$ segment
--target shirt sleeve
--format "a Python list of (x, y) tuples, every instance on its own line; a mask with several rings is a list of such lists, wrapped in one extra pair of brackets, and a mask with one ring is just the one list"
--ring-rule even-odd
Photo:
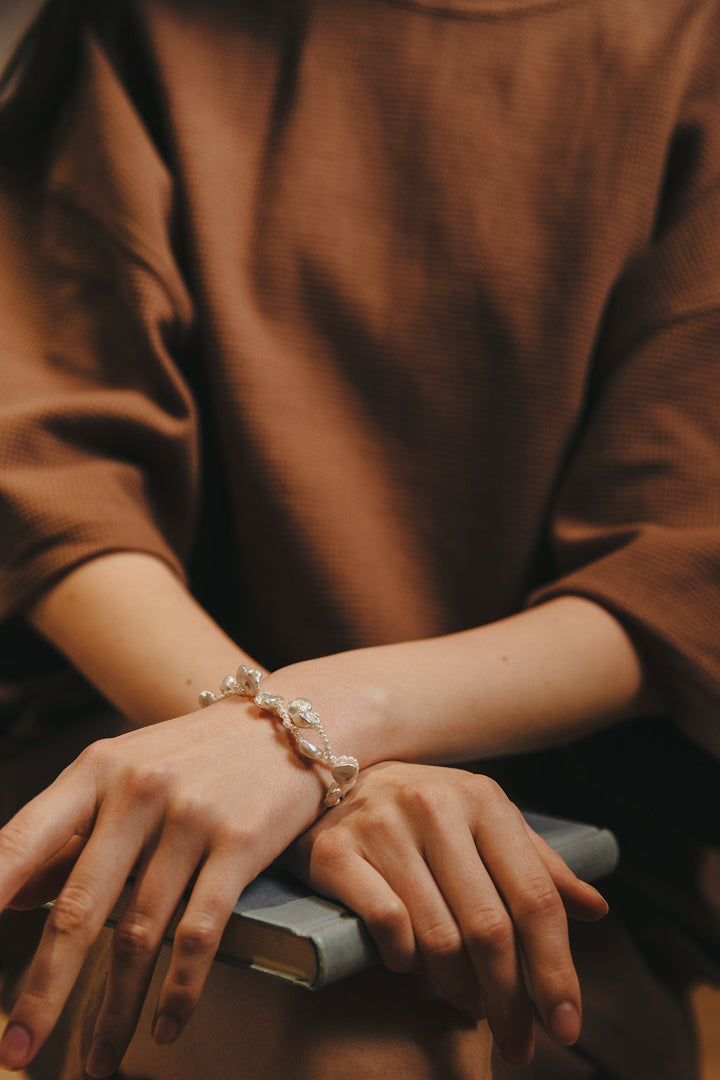
[(172, 252), (173, 192), (169, 174), (131, 101), (101, 49), (88, 38), (82, 75), (40, 179), (4, 176), (0, 185), (0, 448), (0, 620), (10, 616), (55, 579), (86, 560), (113, 550), (143, 550), (164, 559), (180, 573), (191, 540), (196, 496), (196, 419), (192, 397), (177, 364), (194, 315)]
[(688, 91), (668, 161), (667, 180), (654, 242), (630, 264), (610, 299), (585, 415), (552, 507), (549, 531), (556, 578), (531, 596), (531, 604), (569, 593), (585, 596), (608, 608), (627, 628), (643, 654), (673, 720), (707, 749), (720, 757), (720, 133), (720, 36), (715, 27)]

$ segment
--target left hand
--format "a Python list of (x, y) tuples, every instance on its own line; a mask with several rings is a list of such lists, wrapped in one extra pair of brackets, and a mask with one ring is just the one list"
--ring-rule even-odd
[(108, 1076), (116, 1070), (136, 1026), (166, 930), (187, 887), (189, 899), (175, 932), (171, 963), (159, 995), (154, 1035), (159, 1044), (172, 1042), (186, 1024), (198, 1000), (231, 910), (244, 886), (318, 816), (322, 786), (318, 777), (304, 766), (276, 725), (267, 722), (248, 701), (230, 697), (200, 715), (196, 712), (91, 744), (50, 786), (19, 811), (0, 831), (0, 906), (23, 906), (54, 894), (57, 898), (0, 1044), (0, 1064), (11, 1069), (26, 1067), (46, 1040), (59, 1017), (90, 948), (131, 872), (136, 877), (130, 900), (114, 934), (110, 972), (87, 1069), (92, 1076)]
[(409, 972), (424, 963), (451, 1004), (476, 1019), (485, 1016), (502, 1055), (513, 1065), (527, 1065), (534, 1051), (532, 1001), (550, 1035), (563, 1045), (575, 1042), (581, 1029), (581, 997), (568, 943), (567, 915), (589, 921), (604, 916), (608, 905), (593, 887), (579, 880), (546, 842), (528, 827), (519, 811), (492, 779), (458, 769), (388, 762), (364, 770), (354, 791), (293, 844), (285, 857), (292, 870), (319, 891), (344, 903), (362, 917), (388, 968)]

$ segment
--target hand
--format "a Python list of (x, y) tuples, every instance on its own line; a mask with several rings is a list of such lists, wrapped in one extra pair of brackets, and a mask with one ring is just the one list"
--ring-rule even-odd
[(608, 905), (593, 887), (580, 881), (546, 842), (527, 826), (521, 814), (492, 779), (455, 769), (392, 762), (364, 770), (354, 791), (291, 846), (286, 858), (292, 870), (319, 891), (346, 904), (363, 918), (388, 968), (403, 972), (425, 964), (452, 1005), (477, 1019), (485, 1016), (502, 1055), (513, 1065), (527, 1064), (533, 1056), (533, 1001), (547, 1030), (558, 1043), (571, 1044), (579, 1037), (581, 1019), (580, 991), (569, 948), (566, 915), (590, 921), (605, 915)]
[(186, 1024), (197, 1001), (229, 915), (243, 887), (313, 820), (320, 809), (324, 786), (316, 773), (303, 765), (281, 729), (250, 704), (234, 697), (205, 710), (91, 745), (49, 788), (22, 809), (0, 832), (0, 909), (16, 899), (18, 906), (50, 880), (66, 877), (46, 924), (44, 934), (0, 1046), (0, 1064), (14, 1069), (26, 1066), (53, 1029), (86, 955), (131, 872), (137, 881), (128, 907), (115, 932), (111, 969), (88, 1066), (91, 1076), (107, 1076), (115, 1070), (134, 1031), (165, 931), (188, 884), (193, 882), (190, 898), (175, 935), (171, 965), (160, 994), (154, 1031), (157, 1042), (171, 1042)]

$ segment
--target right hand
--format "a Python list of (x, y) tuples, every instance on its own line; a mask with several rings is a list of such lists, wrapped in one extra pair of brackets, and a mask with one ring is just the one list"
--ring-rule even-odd
[(111, 969), (89, 1061), (90, 1075), (107, 1076), (116, 1069), (134, 1031), (166, 929), (187, 886), (193, 889), (175, 935), (171, 964), (158, 1000), (154, 1031), (157, 1042), (172, 1042), (185, 1026), (198, 999), (228, 918), (243, 887), (315, 819), (322, 806), (323, 785), (317, 773), (303, 765), (282, 730), (249, 703), (233, 697), (204, 710), (93, 744), (48, 787), (0, 830), (0, 910), (21, 899), (23, 889), (41, 884), (43, 870), (64, 851), (66, 878), (47, 920), (43, 936), (0, 1045), (0, 1064), (15, 1069), (28, 1065), (54, 1027), (87, 954), (130, 874), (137, 879), (127, 908), (115, 932)]
[(350, 795), (295, 842), (284, 858), (294, 872), (324, 894), (339, 900), (361, 915), (388, 968), (406, 972), (424, 964), (451, 1004), (477, 1020), (485, 1016), (501, 1053), (511, 1065), (525, 1065), (533, 1055), (533, 1001), (549, 1034), (562, 1045), (574, 1042), (580, 1033), (581, 995), (568, 943), (567, 915), (589, 921), (603, 917), (608, 905), (593, 887), (579, 880), (545, 841), (530, 829), (517, 808), (491, 778), (454, 768), (387, 762), (364, 770)]

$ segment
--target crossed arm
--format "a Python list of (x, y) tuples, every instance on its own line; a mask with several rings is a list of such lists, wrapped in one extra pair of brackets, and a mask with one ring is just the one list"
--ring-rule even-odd
[(193, 881), (192, 895), (176, 934), (172, 962), (158, 1002), (154, 1031), (157, 1042), (172, 1042), (191, 1015), (236, 897), (248, 881), (302, 834), (291, 854), (296, 868), (320, 889), (345, 901), (365, 918), (389, 967), (404, 971), (424, 962), (454, 1005), (475, 1017), (485, 1016), (506, 1059), (523, 1064), (532, 1054), (532, 1016), (521, 956), (541, 1018), (558, 1042), (572, 1043), (580, 1031), (580, 994), (568, 947), (566, 917), (598, 918), (607, 908), (597, 891), (577, 880), (541, 840), (528, 831), (516, 809), (492, 780), (440, 765), (559, 744), (654, 707), (653, 693), (634, 645), (613, 615), (582, 597), (565, 597), (496, 624), (441, 638), (365, 649), (292, 665), (266, 677), (265, 689), (312, 699), (337, 753), (355, 754), (364, 772), (347, 802), (318, 820), (324, 778), (297, 758), (279, 729), (246, 700), (228, 699), (198, 713), (197, 695), (250, 658), (221, 631), (165, 565), (151, 556), (119, 552), (97, 558), (70, 573), (35, 604), (28, 617), (138, 727), (117, 739), (95, 743), (0, 832), (0, 908), (61, 891), (0, 1047), (0, 1065), (24, 1067), (52, 1030), (88, 950), (130, 871), (136, 874), (136, 890), (116, 936), (112, 968), (89, 1065), (91, 1075), (106, 1076), (116, 1068), (134, 1029), (167, 924), (188, 882)]

